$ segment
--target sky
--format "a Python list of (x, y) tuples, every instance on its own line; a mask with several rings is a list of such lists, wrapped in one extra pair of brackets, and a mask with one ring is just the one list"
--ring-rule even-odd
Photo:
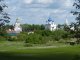
[(75, 21), (75, 18), (70, 12), (74, 9), (73, 4), (74, 0), (5, 0), (6, 4), (6, 5), (9, 7), (5, 10), (10, 14), (11, 20), (10, 24), (14, 24), (16, 19), (16, 18), (20, 18), (21, 20), (19, 21), (23, 24), (45, 24), (46, 23), (46, 19), (47, 21), (50, 16), (52, 18), (52, 21), (53, 19), (56, 24), (61, 24), (65, 23), (65, 21), (67, 18), (70, 24), (71, 22)]

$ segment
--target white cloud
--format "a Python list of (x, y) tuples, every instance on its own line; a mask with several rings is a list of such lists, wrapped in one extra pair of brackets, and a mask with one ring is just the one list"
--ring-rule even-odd
[(71, 7), (72, 5), (72, 1), (70, 0), (66, 0), (65, 3), (66, 8), (67, 7)]
[[(13, 1), (15, 0), (11, 0), (8, 2), (7, 3), (10, 8), (9, 9), (9, 13), (10, 11), (12, 18), (13, 16), (13, 22), (16, 17), (20, 17), (23, 18), (24, 22), (34, 23), (36, 22), (37, 23), (45, 23), (45, 20), (47, 20), (49, 16), (50, 14), (54, 20), (58, 23), (63, 23), (65, 20), (66, 15), (68, 15), (68, 17), (70, 17), (73, 15), (70, 16), (68, 13), (71, 11), (69, 10), (73, 8), (71, 7), (73, 3), (73, 1), (71, 0), (17, 0)], [(67, 19), (71, 20), (69, 18)], [(14, 5), (15, 3), (15, 7)], [(58, 6), (60, 7), (57, 7)], [(33, 21), (34, 19), (34, 22)]]
[(29, 4), (34, 3), (32, 2), (39, 4), (37, 3), (44, 4), (49, 4), (54, 2), (56, 0), (22, 0), (25, 2), (23, 3)]
[(47, 4), (53, 3), (53, 0), (37, 0), (38, 3)]
[(32, 0), (24, 0), (24, 3), (29, 4), (30, 4), (34, 1)]
[(68, 0), (64, 1), (66, 0), (60, 0), (63, 2), (60, 2), (64, 4), (62, 4), (63, 8), (71, 8), (73, 5), (73, 0)]

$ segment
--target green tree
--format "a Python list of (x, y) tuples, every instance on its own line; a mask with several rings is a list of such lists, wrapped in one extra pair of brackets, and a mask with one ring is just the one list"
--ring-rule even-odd
[(17, 41), (25, 41), (27, 36), (29, 35), (25, 32), (23, 34), (23, 32), (17, 35)]
[(9, 14), (5, 11), (4, 11), (6, 7), (9, 7), (7, 6), (3, 3), (1, 2), (4, 0), (0, 0), (0, 27), (4, 25), (5, 23), (9, 23), (10, 21), (9, 22), (10, 17), (8, 16)]
[(68, 34), (69, 35), (67, 31), (61, 30), (57, 30), (52, 33), (53, 38), (55, 41), (59, 41), (60, 39), (64, 39), (68, 38)]
[(2, 35), (2, 37), (5, 33), (5, 26), (4, 28), (5, 23), (9, 23), (10, 21), (9, 22), (10, 18), (8, 15), (9, 15), (5, 10), (5, 8), (9, 7), (4, 4), (6, 3), (1, 3), (5, 0), (0, 0), (0, 35)]
[(64, 24), (58, 24), (57, 28), (58, 26), (58, 29), (63, 29), (64, 28)]
[(77, 43), (80, 43), (80, 0), (75, 0), (74, 4), (72, 5), (75, 6), (76, 10), (71, 12), (72, 13), (74, 14), (72, 15), (76, 15), (76, 19), (75, 30), (75, 38), (77, 38)]
[(26, 32), (33, 31), (40, 30), (44, 30), (45, 29), (44, 25), (39, 25), (31, 24), (33, 25), (28, 24), (24, 24), (22, 25), (21, 25), (24, 32), (28, 31)]

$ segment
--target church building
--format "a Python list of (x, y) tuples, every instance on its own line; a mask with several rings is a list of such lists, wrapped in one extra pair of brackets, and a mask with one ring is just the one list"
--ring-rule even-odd
[(45, 25), (45, 29), (47, 30), (54, 31), (57, 29), (57, 26), (51, 18), (50, 17)]
[(22, 32), (22, 26), (21, 28), (19, 20), (21, 19), (17, 18), (15, 24), (14, 23), (14, 28), (12, 29), (8, 29), (7, 31), (8, 35), (13, 36), (17, 36), (15, 35), (19, 33)]
[(15, 23), (14, 28), (15, 33), (19, 33), (22, 32), (22, 27), (20, 25), (19, 18), (17, 18)]

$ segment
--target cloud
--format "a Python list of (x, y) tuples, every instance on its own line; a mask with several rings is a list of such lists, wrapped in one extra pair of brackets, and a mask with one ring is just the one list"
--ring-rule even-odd
[(61, 3), (62, 7), (62, 8), (71, 9), (73, 6), (73, 0), (68, 0), (64, 1), (66, 0), (61, 0), (60, 4), (61, 2), (62, 4)]
[[(24, 7), (29, 8), (47, 8), (58, 9), (59, 8), (64, 9), (71, 8), (73, 4), (73, 0), (65, 0), (67, 1), (63, 0), (58, 0), (60, 1), (56, 0), (22, 0), (25, 2), (23, 3)], [(25, 5), (24, 4), (25, 3)]]
[(64, 3), (65, 7), (72, 7), (73, 3), (73, 1), (71, 0), (66, 0)]
[(53, 3), (55, 1), (53, 0), (37, 0), (38, 3), (47, 4)]
[(30, 8), (44, 8), (49, 7), (49, 5), (53, 3), (54, 0), (23, 0), (23, 6), (21, 7)]
[(49, 4), (54, 2), (54, 0), (22, 0), (27, 4), (36, 3), (39, 4), (37, 3), (42, 4)]
[(22, 0), (25, 2), (23, 3), (30, 4), (34, 1), (32, 0)]
[[(16, 15), (21, 17), (25, 19), (23, 20), (28, 23), (36, 23), (34, 22), (30, 22), (32, 21), (36, 21), (37, 24), (44, 23), (45, 23), (45, 22), (49, 17), (50, 15), (55, 21), (55, 22), (59, 23), (63, 23), (60, 21), (64, 21), (66, 16), (68, 16), (66, 15), (70, 16), (67, 11), (68, 10), (64, 10), (58, 9), (59, 10), (55, 9), (49, 9), (41, 8), (43, 9), (39, 8), (34, 9), (36, 8), (29, 8), (31, 9), (23, 10), (20, 12), (16, 12), (20, 14), (21, 15)], [(24, 13), (24, 14), (23, 15), (23, 13)], [(60, 15), (61, 15), (61, 16), (60, 17)], [(38, 21), (39, 21), (39, 22), (38, 23)], [(40, 23), (40, 21), (41, 21), (41, 22)], [(42, 21), (43, 21), (43, 22), (42, 23)]]
[(49, 16), (53, 16), (52, 17), (56, 22), (57, 23), (64, 23), (65, 17), (68, 16), (67, 18), (71, 21), (71, 20), (69, 19), (74, 18), (68, 14), (71, 14), (69, 12), (71, 11), (73, 2), (72, 0), (5, 0), (9, 3), (8, 4), (9, 9), (8, 9), (11, 14), (12, 19), (14, 22), (15, 18), (19, 17), (23, 18), (23, 23), (26, 23), (24, 22), (29, 23), (34, 23), (41, 24), (45, 23), (45, 22), (48, 18)]

